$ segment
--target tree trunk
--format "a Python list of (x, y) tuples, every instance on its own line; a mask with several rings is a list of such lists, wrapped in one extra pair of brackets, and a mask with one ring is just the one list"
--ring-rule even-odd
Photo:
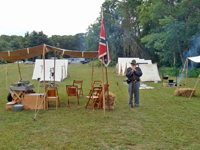
[(178, 49), (182, 63), (183, 65), (184, 63), (184, 62), (182, 54), (179, 48), (180, 46), (179, 41), (177, 39)]

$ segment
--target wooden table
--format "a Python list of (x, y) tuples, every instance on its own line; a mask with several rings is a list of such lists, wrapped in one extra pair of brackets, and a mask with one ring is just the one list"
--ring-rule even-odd
[(11, 86), (10, 89), (10, 93), (13, 93), (13, 97), (12, 101), (15, 101), (15, 103), (18, 99), (21, 103), (22, 101), (22, 99), (20, 97), (23, 93), (33, 88), (34, 88), (34, 84), (27, 84), (23, 86)]

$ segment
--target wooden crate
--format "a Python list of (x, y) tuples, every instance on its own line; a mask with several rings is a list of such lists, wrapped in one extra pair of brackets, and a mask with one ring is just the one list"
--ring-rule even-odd
[(13, 110), (12, 105), (5, 104), (5, 110)]
[[(43, 96), (44, 98), (44, 93), (29, 93), (31, 94), (26, 94), (23, 96), (22, 97), (22, 104), (24, 105), (23, 109), (26, 110), (30, 110), (28, 109), (32, 110), (35, 110), (35, 108), (38, 109), (44, 109), (44, 103)], [(37, 105), (36, 107), (36, 103), (37, 101)]]

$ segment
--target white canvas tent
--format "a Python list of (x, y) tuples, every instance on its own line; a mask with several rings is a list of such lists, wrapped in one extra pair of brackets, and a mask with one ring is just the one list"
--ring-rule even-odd
[(143, 73), (143, 75), (141, 77), (141, 81), (161, 81), (158, 70), (157, 65), (158, 64), (142, 64), (138, 66), (141, 68), (141, 69)]
[[(65, 79), (66, 77), (67, 79), (68, 71), (68, 60), (66, 59), (56, 59), (55, 62), (55, 74), (56, 72), (55, 77), (55, 81), (61, 81)], [(36, 59), (35, 64), (35, 66), (33, 74), (32, 79), (36, 79), (40, 78), (41, 81), (44, 81), (44, 72), (43, 59)], [(52, 59), (46, 59), (45, 62), (45, 81), (54, 81), (54, 79), (51, 74), (50, 69), (50, 68), (54, 68), (54, 60)]]
[(126, 70), (128, 67), (132, 67), (131, 66), (130, 62), (134, 59), (135, 59), (138, 64), (152, 64), (152, 61), (150, 60), (146, 60), (138, 58), (129, 58), (123, 57), (119, 57), (118, 60), (118, 66), (117, 71), (118, 69), (117, 73), (120, 75), (125, 75)]
[(147, 60), (138, 58), (126, 58), (122, 57), (124, 58), (118, 58), (118, 66), (116, 70), (117, 70), (118, 75), (125, 75), (127, 68), (131, 67), (131, 66), (130, 62), (134, 59), (135, 59), (141, 69), (143, 73), (142, 78), (141, 76), (141, 81), (161, 81), (158, 70), (157, 65), (158, 64), (152, 64), (152, 61), (151, 60)]

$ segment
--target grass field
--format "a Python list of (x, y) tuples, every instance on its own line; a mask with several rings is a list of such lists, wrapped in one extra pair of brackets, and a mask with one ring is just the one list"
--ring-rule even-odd
[[(115, 109), (111, 111), (106, 111), (106, 118), (104, 118), (103, 111), (99, 110), (93, 111), (90, 105), (86, 110), (84, 106), (87, 100), (85, 97), (89, 91), (91, 83), (91, 65), (69, 65), (69, 71), (71, 76), (62, 82), (57, 82), (59, 85), (59, 94), (62, 107), (57, 110), (40, 110), (35, 121), (33, 121), (35, 110), (24, 110), (20, 112), (6, 111), (5, 106), (7, 99), (8, 90), (6, 90), (5, 71), (0, 71), (0, 149), (10, 150), (19, 149), (44, 149), (48, 150), (61, 149), (134, 149), (185, 149), (200, 149), (200, 89), (198, 85), (196, 96), (190, 100), (187, 98), (173, 96), (175, 88), (163, 88), (160, 83), (156, 84), (150, 82), (146, 83), (150, 86), (156, 87), (152, 90), (140, 90), (140, 107), (132, 109), (128, 106), (128, 87), (122, 83), (125, 77), (117, 76), (114, 72), (114, 68), (108, 68), (110, 91), (117, 95), (117, 99), (115, 105)], [(80, 98), (80, 104), (76, 107), (66, 107), (66, 99), (65, 84), (71, 84), (74, 79), (80, 79), (84, 80), (83, 88), (84, 96)], [(19, 77), (17, 69), (17, 64), (10, 64), (6, 65), (0, 65), (0, 70), (8, 66), (8, 84), (19, 81)], [(38, 88), (39, 82), (31, 80), (33, 70), (33, 66), (29, 66), (28, 74), (28, 78), (35, 86), (35, 91), (43, 92), (43, 88)], [(27, 70), (26, 65), (21, 64), (22, 78), (27, 81)], [(94, 73), (94, 79), (101, 79), (101, 69), (95, 66)], [(189, 78), (189, 87), (193, 87), (196, 81), (194, 78)], [(118, 82), (123, 92), (123, 95), (116, 83)]]

